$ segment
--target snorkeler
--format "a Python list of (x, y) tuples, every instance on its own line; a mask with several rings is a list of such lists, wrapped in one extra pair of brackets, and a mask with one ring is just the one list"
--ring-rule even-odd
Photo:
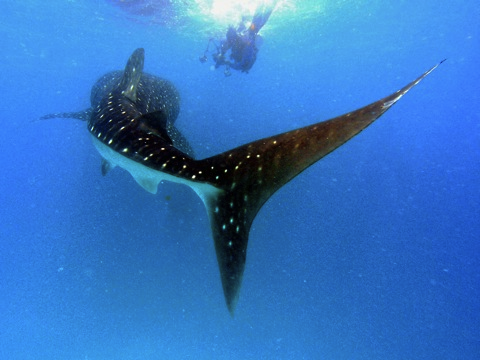
[[(209, 52), (211, 44), (215, 45), (216, 51), (212, 56), (215, 63), (215, 69), (225, 64), (225, 76), (231, 76), (230, 68), (248, 73), (256, 60), (258, 49), (256, 45), (256, 41), (258, 33), (268, 20), (276, 5), (276, 1), (270, 4), (265, 4), (257, 9), (248, 28), (245, 26), (243, 20), (236, 29), (232, 26), (229, 27), (226, 34), (226, 37), (218, 47), (214, 39), (210, 39), (206, 49), (203, 55), (199, 60), (203, 63), (207, 61), (207, 53)], [(230, 50), (229, 59), (225, 57)]]

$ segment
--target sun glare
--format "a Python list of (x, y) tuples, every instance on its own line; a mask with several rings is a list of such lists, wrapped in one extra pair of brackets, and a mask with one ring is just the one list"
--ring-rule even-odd
[(207, 0), (195, 0), (202, 14), (206, 17), (220, 24), (230, 24), (239, 22), (244, 17), (251, 17), (259, 6), (266, 3), (272, 3), (274, 0)]

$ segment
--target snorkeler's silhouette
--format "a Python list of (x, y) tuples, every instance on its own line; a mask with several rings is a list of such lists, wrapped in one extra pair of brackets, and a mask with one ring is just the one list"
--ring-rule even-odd
[[(210, 50), (211, 43), (215, 48), (216, 52), (212, 56), (215, 63), (215, 69), (225, 64), (225, 76), (231, 76), (230, 68), (244, 72), (248, 72), (251, 68), (256, 60), (258, 49), (256, 45), (256, 39), (260, 30), (266, 23), (274, 9), (276, 2), (269, 4), (264, 4), (257, 8), (249, 26), (246, 28), (243, 22), (236, 28), (230, 26), (227, 31), (225, 39), (221, 41), (220, 45), (216, 44), (215, 40), (211, 38), (203, 55), (199, 60), (203, 63), (207, 61), (207, 54)], [(230, 50), (229, 59), (225, 57)]]

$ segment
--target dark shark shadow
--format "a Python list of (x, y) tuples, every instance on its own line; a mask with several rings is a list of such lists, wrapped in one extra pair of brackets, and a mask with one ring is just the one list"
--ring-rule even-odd
[(168, 131), (169, 115), (164, 110), (146, 109), (143, 100), (152, 96), (148, 87), (142, 86), (144, 58), (144, 49), (137, 49), (129, 59), (120, 81), (115, 80), (115, 85), (102, 88), (96, 93), (92, 102), (97, 104), (88, 117), (88, 129), (92, 136), (93, 142), (108, 167), (119, 166), (128, 171), (141, 186), (151, 193), (156, 193), (159, 182), (166, 180), (189, 185), (203, 201), (209, 216), (226, 303), (232, 317), (237, 304), (245, 266), (250, 227), (256, 215), (264, 203), (280, 188), (304, 170), (358, 134), (388, 110), (408, 91), (417, 84), (435, 68), (428, 70), (415, 80), (393, 94), (364, 107), (332, 119), (246, 144), (203, 160), (195, 160), (183, 149), (176, 145)]
[[(180, 112), (180, 96), (174, 85), (169, 81), (147, 73), (142, 73), (137, 89), (138, 97), (136, 106), (144, 113), (159, 111), (163, 111), (166, 119), (166, 130), (176, 147), (190, 156), (194, 157), (194, 151), (187, 140), (174, 124)], [(92, 88), (90, 97), (91, 107), (82, 111), (74, 112), (54, 113), (45, 115), (40, 118), (41, 120), (56, 118), (72, 118), (87, 122), (91, 116), (93, 108), (97, 107), (100, 102), (105, 96), (118, 87), (125, 71), (113, 71), (105, 74), (96, 81)], [(164, 126), (163, 124), (158, 126)]]

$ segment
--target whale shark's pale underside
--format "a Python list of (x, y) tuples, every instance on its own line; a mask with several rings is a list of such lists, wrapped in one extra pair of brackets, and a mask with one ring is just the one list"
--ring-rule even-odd
[(106, 74), (93, 86), (91, 100), (92, 108), (82, 112), (47, 115), (43, 118), (60, 117), (73, 117), (88, 121), (88, 128), (95, 146), (101, 155), (103, 173), (116, 166), (123, 168), (146, 190), (155, 194), (159, 183), (164, 180), (180, 183), (190, 186), (201, 198), (209, 216), (226, 303), (232, 316), (239, 296), (245, 265), (250, 227), (256, 215), (264, 203), (280, 188), (305, 169), (355, 136), (383, 114), (408, 91), (438, 66), (433, 67), (415, 80), (393, 94), (364, 107), (329, 120), (249, 143), (202, 160), (193, 159), (193, 152), (185, 139), (173, 125), (179, 110), (178, 93), (169, 82), (143, 72), (144, 62), (144, 49), (138, 49), (131, 55), (124, 70)]

